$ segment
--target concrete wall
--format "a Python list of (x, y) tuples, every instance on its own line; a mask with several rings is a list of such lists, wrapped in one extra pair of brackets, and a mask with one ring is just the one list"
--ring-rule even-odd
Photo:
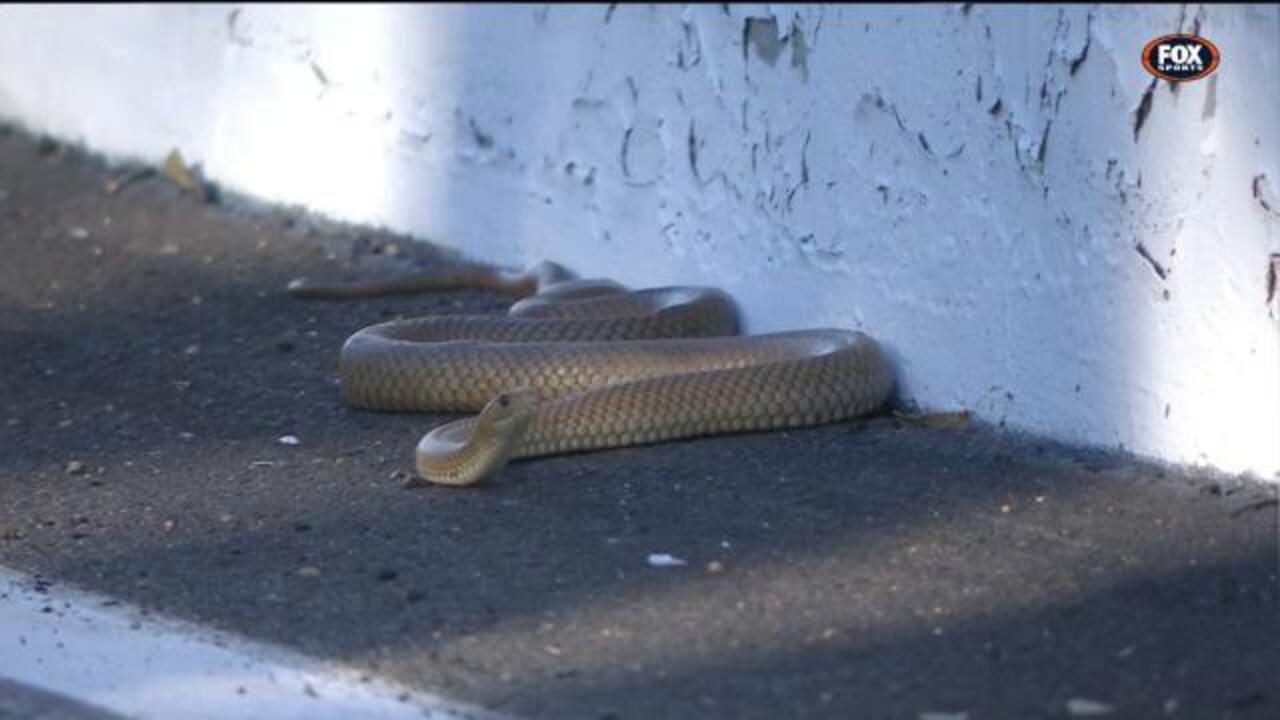
[[(509, 266), (552, 257), (581, 272), (639, 285), (718, 284), (738, 297), (752, 332), (826, 324), (864, 328), (892, 349), (905, 397), (928, 409), (969, 408), (992, 421), (1074, 442), (1120, 447), (1145, 455), (1280, 478), (1280, 301), (1267, 302), (1270, 257), (1280, 246), (1280, 7), (1268, 6), (955, 6), (203, 6), (0, 7), (0, 116), (116, 156), (158, 161), (173, 146), (233, 189), (415, 234)], [(1200, 32), (1222, 49), (1223, 64), (1213, 77), (1174, 88), (1147, 75), (1138, 60), (1145, 41), (1178, 30)]]

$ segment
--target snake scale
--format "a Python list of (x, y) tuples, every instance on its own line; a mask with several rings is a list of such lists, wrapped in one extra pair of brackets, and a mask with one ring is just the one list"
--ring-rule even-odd
[(893, 391), (894, 377), (878, 344), (863, 333), (840, 329), (815, 329), (740, 337), (735, 303), (724, 292), (712, 288), (676, 287), (631, 290), (609, 280), (581, 280), (557, 263), (544, 262), (517, 274), (473, 262), (441, 266), (398, 278), (330, 285), (299, 279), (288, 288), (298, 298), (339, 299), (460, 288), (484, 288), (519, 298), (506, 316), (447, 315), (394, 320), (365, 327), (348, 338), (339, 355), (340, 388), (344, 400), (353, 407), (372, 410), (479, 413), (438, 427), (423, 436), (416, 449), (416, 471), (426, 481), (451, 486), (470, 485), (495, 475), (511, 460), (719, 434), (800, 427), (848, 419), (880, 408)]

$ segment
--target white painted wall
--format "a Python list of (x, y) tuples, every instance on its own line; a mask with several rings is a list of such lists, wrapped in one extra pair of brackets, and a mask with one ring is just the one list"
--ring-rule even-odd
[[(0, 115), (117, 156), (157, 161), (174, 145), (230, 188), (420, 235), (508, 266), (546, 257), (635, 285), (686, 283), (721, 285), (740, 299), (751, 332), (825, 324), (865, 329), (892, 349), (904, 396), (928, 409), (971, 408), (989, 420), (1075, 442), (1122, 447), (1145, 455), (1280, 478), (1280, 302), (1266, 303), (1268, 259), (1280, 246), (1280, 8), (1273, 6), (615, 6), (0, 6)], [(1141, 69), (1140, 50), (1154, 36), (1196, 27), (1224, 52), (1217, 75), (1173, 90)]]

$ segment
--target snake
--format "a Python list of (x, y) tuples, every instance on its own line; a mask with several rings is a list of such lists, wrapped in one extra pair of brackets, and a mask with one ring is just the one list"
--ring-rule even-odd
[(339, 389), (344, 402), (357, 410), (469, 414), (444, 423), (424, 434), (415, 449), (415, 468), (422, 481), (447, 486), (468, 486), (493, 478), (512, 461), (733, 433), (760, 432), (840, 422), (874, 412), (889, 400), (896, 381), (881, 345), (863, 332), (837, 328), (817, 328), (741, 336), (737, 306), (728, 294), (716, 288), (676, 286), (633, 289), (608, 279), (582, 279), (558, 263), (543, 261), (519, 272), (467, 260), (426, 267), (398, 277), (341, 283), (297, 278), (287, 288), (296, 298), (334, 300), (471, 288), (489, 290), (515, 299), (506, 315), (442, 315), (400, 318), (365, 326), (346, 338), (338, 357)]

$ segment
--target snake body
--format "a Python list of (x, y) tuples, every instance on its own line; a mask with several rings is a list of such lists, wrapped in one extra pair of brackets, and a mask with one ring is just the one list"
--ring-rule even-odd
[(496, 474), (511, 460), (712, 435), (814, 425), (852, 418), (879, 408), (893, 391), (894, 378), (877, 343), (859, 331), (818, 329), (739, 337), (735, 305), (725, 293), (711, 288), (671, 287), (633, 291), (605, 280), (579, 280), (558, 264), (543, 263), (519, 275), (468, 263), (393, 280), (335, 286), (296, 280), (289, 288), (298, 297), (339, 298), (465, 287), (485, 288), (520, 297), (508, 316), (441, 316), (394, 320), (363, 328), (348, 338), (339, 356), (340, 387), (345, 402), (357, 408), (394, 411), (475, 412), (479, 415), (447, 423), (427, 433), (417, 445), (416, 468), (423, 480), (446, 485), (469, 485)]

